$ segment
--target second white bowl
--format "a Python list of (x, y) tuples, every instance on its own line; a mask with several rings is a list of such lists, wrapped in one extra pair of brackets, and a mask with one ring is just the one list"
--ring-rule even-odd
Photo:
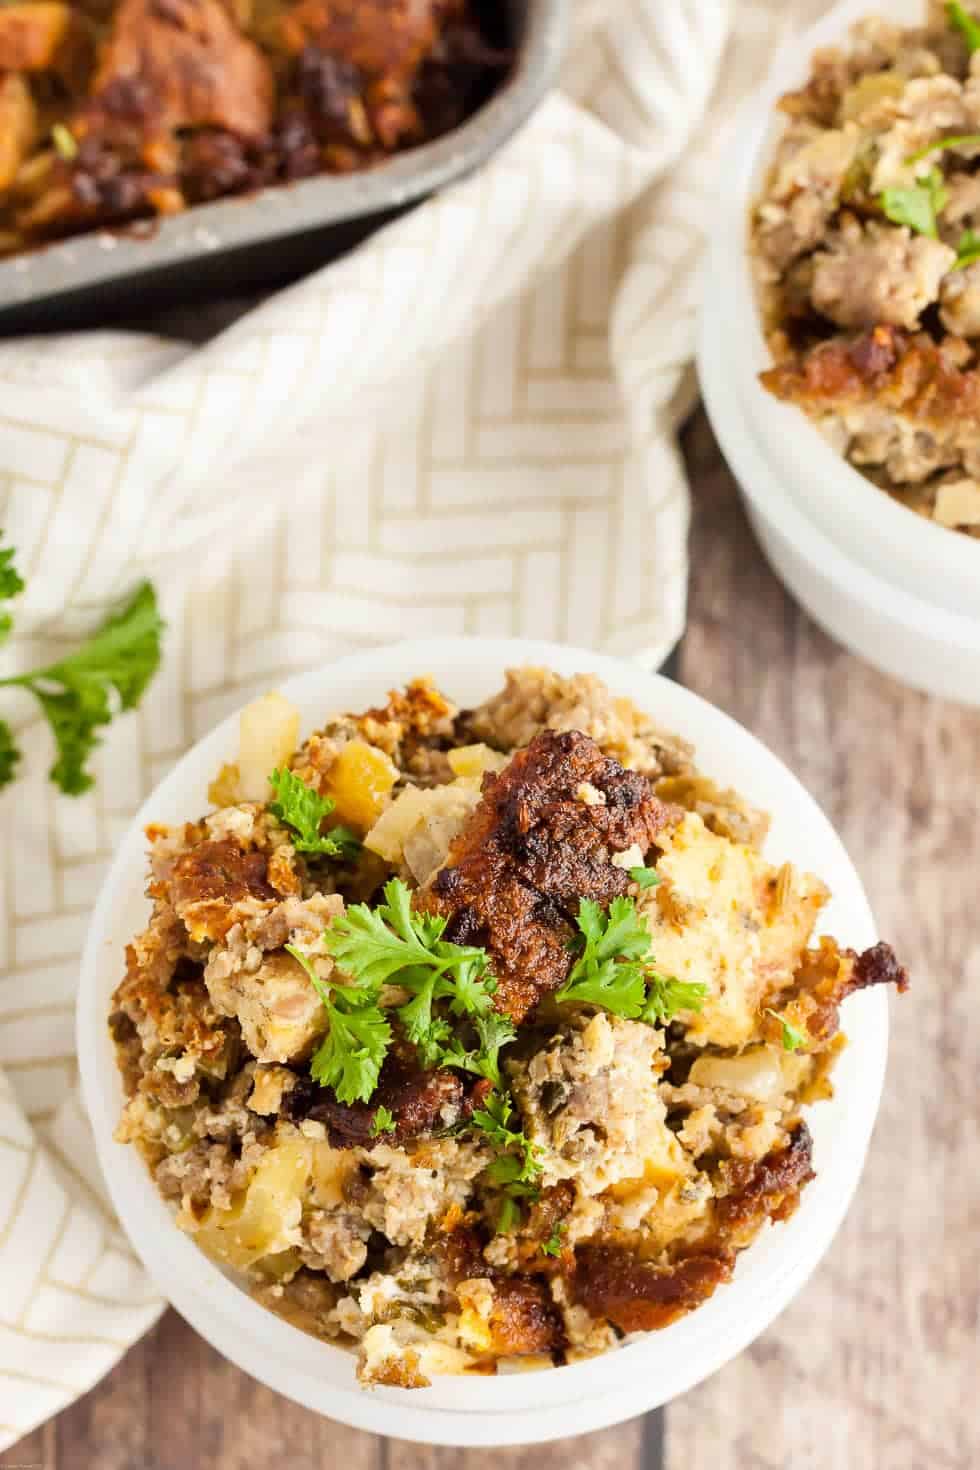
[[(800, 409), (777, 400), (762, 388), (757, 375), (772, 362), (762, 331), (749, 257), (749, 215), (784, 120), (774, 107), (781, 94), (805, 81), (813, 52), (820, 46), (844, 44), (853, 21), (875, 11), (875, 0), (847, 0), (779, 53), (766, 85), (746, 103), (733, 125), (724, 154), (704, 284), (697, 367), (709, 416), (726, 457), (748, 501), (764, 547), (778, 573), (811, 614), (838, 639), (884, 671), (920, 689), (974, 704), (980, 703), (980, 542), (927, 521), (889, 497), (840, 457)], [(888, 18), (901, 25), (922, 20), (925, 0), (893, 0)]]

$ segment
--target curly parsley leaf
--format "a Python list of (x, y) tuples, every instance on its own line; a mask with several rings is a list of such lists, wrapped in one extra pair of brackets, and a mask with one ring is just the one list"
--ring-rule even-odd
[(522, 1130), (510, 1128), (513, 1111), (512, 1102), (506, 1094), (498, 1092), (491, 1095), (483, 1109), (474, 1110), (471, 1122), (483, 1131), (497, 1152), (497, 1156), (488, 1166), (485, 1173), (489, 1180), (513, 1197), (537, 1198), (538, 1188), (536, 1182), (542, 1171), (539, 1149)]
[(269, 804), (269, 811), (293, 831), (293, 845), (296, 851), (342, 859), (355, 859), (362, 845), (348, 828), (338, 825), (321, 836), (321, 825), (335, 808), (334, 800), (322, 796), (288, 768), (275, 768), (268, 778), (275, 795), (274, 801)]
[(962, 269), (980, 260), (980, 235), (972, 230), (967, 228), (962, 234), (957, 246), (957, 258), (950, 270), (957, 270)]
[(396, 1126), (394, 1117), (390, 1110), (384, 1106), (378, 1106), (371, 1123), (371, 1133), (374, 1137), (393, 1132)]
[(775, 1010), (767, 1007), (765, 1012), (777, 1020), (781, 1027), (781, 1039), (783, 1050), (793, 1053), (806, 1044), (806, 1038), (803, 1032), (789, 1022), (779, 1013)]
[(577, 921), (580, 932), (580, 951), (564, 986), (555, 993), (555, 1000), (592, 1004), (628, 1019), (637, 1019), (651, 1025), (663, 1025), (681, 1010), (701, 1010), (708, 988), (698, 982), (682, 982), (656, 971), (650, 951), (652, 939), (642, 915), (637, 910), (634, 900), (620, 897), (613, 900), (607, 916), (593, 901), (582, 900)]
[(660, 875), (655, 868), (646, 866), (635, 866), (628, 870), (630, 878), (644, 891), (658, 885), (661, 881)]
[(160, 664), (162, 624), (153, 587), (144, 581), (121, 609), (111, 615), (97, 632), (75, 652), (64, 659), (34, 671), (0, 680), (2, 686), (26, 688), (35, 695), (54, 735), (58, 756), (49, 774), (65, 794), (78, 795), (89, 789), (94, 781), (85, 764), (99, 743), (98, 730), (109, 724), (116, 713), (136, 707)]
[(554, 1257), (559, 1257), (563, 1249), (562, 1236), (566, 1228), (564, 1221), (557, 1221), (548, 1240), (542, 1243), (541, 1249), (544, 1254)]
[(697, 982), (686, 982), (648, 970), (647, 977), (648, 988), (646, 1004), (640, 1018), (650, 1024), (666, 1024), (680, 1011), (700, 1011), (707, 996), (707, 985)]
[(521, 1222), (522, 1214), (521, 1207), (517, 1200), (509, 1195), (504, 1195), (501, 1201), (495, 1227), (497, 1234), (511, 1234)]
[[(13, 563), (14, 549), (9, 547), (0, 547), (0, 601), (5, 602), (14, 598), (24, 590), (25, 584)], [(0, 643), (6, 640), (12, 626), (12, 615), (4, 609), (0, 614)]]
[(375, 1006), (342, 1009), (343, 1003), (337, 995), (334, 1004), (328, 1005), (329, 1031), (312, 1057), (310, 1069), (314, 1081), (333, 1090), (339, 1102), (346, 1103), (369, 1100), (377, 1085), (379, 1076), (392, 1036), (391, 1026), (381, 1011)]
[(0, 720), (0, 789), (14, 779), (16, 767), (21, 758), (21, 754), (15, 743), (9, 726), (6, 721)]
[(980, 23), (956, 0), (946, 5), (946, 14), (951, 25), (961, 33), (971, 54), (980, 48)]
[[(337, 964), (362, 985), (392, 984), (410, 992), (411, 997), (396, 1012), (409, 1040), (417, 1047), (422, 1066), (454, 1066), (483, 1075), (499, 1085), (499, 1050), (515, 1035), (509, 1021), (493, 1012), (492, 999), (496, 986), (485, 950), (444, 940), (445, 920), (441, 916), (413, 911), (410, 891), (401, 879), (392, 879), (384, 888), (384, 903), (373, 909), (365, 904), (353, 905), (325, 931), (325, 945)], [(443, 1001), (450, 1015), (469, 1019), (480, 1045), (469, 1051), (436, 1006)]]
[(918, 183), (906, 188), (893, 187), (883, 191), (879, 199), (880, 206), (886, 217), (895, 224), (907, 226), (917, 233), (934, 239), (938, 238), (937, 217), (947, 202), (948, 196), (941, 172), (934, 167)]
[(319, 1085), (331, 1087), (340, 1102), (368, 1101), (373, 1094), (392, 1038), (391, 1024), (376, 1003), (377, 991), (373, 987), (356, 985), (332, 988), (319, 978), (309, 957), (292, 944), (284, 948), (303, 966), (327, 1013), (328, 1031), (311, 1059), (310, 1074)]
[(451, 1045), (442, 1049), (438, 1059), (441, 1065), (465, 1070), (488, 1079), (497, 1090), (502, 1087), (499, 1059), (499, 1051), (515, 1039), (516, 1031), (511, 1021), (507, 1017), (494, 1013), (484, 1016), (476, 1016), (473, 1023), (479, 1043), (478, 1049), (465, 1050), (458, 1038), (454, 1038)]

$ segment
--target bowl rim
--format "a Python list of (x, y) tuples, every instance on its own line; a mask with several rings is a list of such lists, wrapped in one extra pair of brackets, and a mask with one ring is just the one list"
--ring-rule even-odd
[[(880, 489), (838, 454), (802, 410), (772, 398), (757, 380), (757, 369), (773, 360), (763, 335), (750, 258), (749, 212), (760, 186), (769, 154), (783, 127), (774, 106), (781, 95), (808, 76), (814, 50), (845, 41), (851, 25), (874, 10), (869, 0), (842, 0), (818, 22), (780, 46), (765, 80), (741, 105), (732, 122), (717, 179), (717, 199), (723, 225), (711, 232), (708, 275), (714, 289), (715, 351), (723, 356), (744, 417), (756, 425), (767, 457), (779, 457), (789, 492), (838, 544), (871, 570), (887, 565), (887, 554), (896, 555), (925, 577), (943, 573), (932, 585), (940, 600), (928, 604), (955, 613), (960, 603), (946, 599), (948, 586), (980, 588), (980, 547), (974, 539), (924, 518)], [(922, 0), (897, 0), (895, 23), (910, 25), (922, 8)], [(792, 474), (787, 473), (789, 452), (792, 444)], [(979, 602), (968, 616), (980, 618)]]
[[(84, 1101), (94, 1128), (100, 1165), (120, 1221), (160, 1289), (203, 1336), (245, 1371), (302, 1404), (355, 1427), (435, 1444), (488, 1445), (546, 1440), (619, 1422), (682, 1393), (741, 1351), (795, 1295), (829, 1246), (856, 1188), (880, 1099), (887, 1049), (887, 998), (879, 991), (863, 992), (849, 1000), (848, 1031), (857, 1040), (841, 1057), (839, 1093), (853, 1097), (845, 1124), (843, 1103), (826, 1103), (814, 1136), (834, 1140), (794, 1219), (762, 1235), (740, 1258), (734, 1279), (701, 1308), (658, 1334), (648, 1334), (603, 1357), (537, 1373), (480, 1378), (442, 1378), (427, 1390), (373, 1389), (369, 1394), (354, 1385), (352, 1354), (308, 1337), (255, 1303), (174, 1226), (141, 1161), (112, 1139), (121, 1091), (114, 1064), (99, 1068), (109, 1054), (105, 1007), (108, 944), (119, 964), (111, 929), (115, 912), (142, 894), (143, 826), (171, 802), (180, 807), (204, 798), (203, 786), (238, 739), (235, 713), (195, 744), (146, 800), (123, 838), (94, 910), (82, 962), (77, 1009), (77, 1039)], [(846, 942), (862, 947), (875, 941), (875, 926), (859, 879), (827, 817), (784, 765), (743, 727), (687, 689), (618, 659), (538, 640), (455, 638), (410, 641), (355, 654), (281, 684), (286, 697), (319, 713), (380, 693), (411, 675), (430, 670), (453, 694), (453, 678), (498, 688), (507, 666), (541, 663), (563, 672), (596, 672), (616, 692), (635, 698), (661, 723), (694, 735), (699, 748), (715, 747), (708, 771), (723, 764), (752, 769), (747, 796), (758, 800), (764, 786), (777, 824), (822, 852), (820, 864), (835, 893), (828, 910), (845, 915)]]

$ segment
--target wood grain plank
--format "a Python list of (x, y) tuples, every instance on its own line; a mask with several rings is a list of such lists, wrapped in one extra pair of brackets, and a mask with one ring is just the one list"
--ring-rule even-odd
[(704, 419), (689, 428), (685, 446), (696, 487), (689, 628), (681, 659), (681, 680), (740, 719), (788, 762), (832, 817), (863, 877), (881, 928), (913, 971), (913, 991), (893, 1005), (890, 1062), (882, 1110), (859, 1195), (830, 1254), (800, 1297), (751, 1350), (673, 1406), (667, 1414), (666, 1470), (965, 1470), (980, 1463), (980, 1416), (975, 1388), (980, 1378), (980, 1176), (977, 1171), (980, 1057), (980, 931), (975, 918), (979, 857), (975, 799), (980, 782), (980, 715), (903, 689), (831, 643), (788, 598), (762, 561)]
[(635, 1420), (628, 1424), (593, 1434), (555, 1441), (551, 1444), (492, 1450), (462, 1450), (411, 1445), (395, 1441), (387, 1441), (383, 1470), (485, 1470), (492, 1455), (493, 1470), (659, 1470), (658, 1466), (646, 1467), (643, 1460), (643, 1420)]

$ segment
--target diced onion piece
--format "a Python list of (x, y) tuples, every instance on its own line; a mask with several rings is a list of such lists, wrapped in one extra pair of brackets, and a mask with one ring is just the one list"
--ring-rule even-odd
[(418, 787), (409, 787), (398, 796), (384, 811), (368, 832), (364, 840), (364, 846), (376, 853), (388, 863), (397, 864), (401, 862), (406, 839), (423, 817), (427, 803), (428, 792)]
[(509, 757), (492, 749), (485, 744), (479, 743), (450, 750), (447, 755), (447, 760), (454, 774), (459, 777), (481, 777), (487, 771), (498, 772), (508, 763)]
[(270, 798), (268, 779), (274, 769), (285, 767), (298, 746), (299, 730), (299, 711), (278, 692), (271, 692), (249, 704), (242, 712), (240, 723), (239, 778), (238, 784), (239, 800), (263, 802)]
[(756, 1047), (734, 1057), (702, 1056), (695, 1060), (689, 1074), (690, 1081), (697, 1086), (709, 1088), (715, 1087), (749, 1097), (760, 1102), (768, 1101), (784, 1092), (789, 1084), (778, 1053), (767, 1047)]
[(246, 1189), (230, 1210), (209, 1209), (195, 1232), (197, 1242), (209, 1255), (238, 1269), (245, 1269), (265, 1256), (276, 1255), (292, 1246), (295, 1229), (299, 1224), (313, 1161), (312, 1144), (304, 1138), (279, 1143), (262, 1157)]

